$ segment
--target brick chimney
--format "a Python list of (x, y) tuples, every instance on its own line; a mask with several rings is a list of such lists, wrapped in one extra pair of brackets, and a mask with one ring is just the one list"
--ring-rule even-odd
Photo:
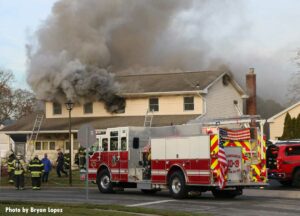
[(256, 105), (256, 75), (254, 71), (254, 68), (250, 68), (249, 71), (246, 76), (246, 81), (247, 93), (249, 97), (246, 101), (246, 114), (249, 115), (255, 115), (257, 114)]

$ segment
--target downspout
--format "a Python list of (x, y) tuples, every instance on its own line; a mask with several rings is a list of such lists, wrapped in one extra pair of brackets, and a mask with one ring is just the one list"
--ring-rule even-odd
[(203, 107), (202, 114), (197, 117), (196, 119), (199, 119), (206, 115), (207, 111), (207, 101), (204, 95), (202, 95), (198, 92), (196, 93), (200, 96), (199, 97), (203, 99)]

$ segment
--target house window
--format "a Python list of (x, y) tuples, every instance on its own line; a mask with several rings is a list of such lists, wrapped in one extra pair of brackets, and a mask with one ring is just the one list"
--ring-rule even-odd
[(159, 99), (157, 98), (150, 98), (149, 101), (149, 110), (151, 111), (158, 112), (159, 110)]
[(35, 142), (35, 150), (41, 150), (41, 142)]
[(50, 141), (49, 144), (49, 150), (55, 150), (56, 143), (54, 141)]
[(92, 114), (93, 112), (93, 103), (88, 103), (84, 104), (84, 114)]
[(184, 109), (185, 111), (189, 111), (194, 110), (194, 97), (184, 97)]
[(55, 103), (54, 101), (53, 106), (53, 113), (54, 115), (58, 115), (62, 114), (62, 105), (58, 103)]

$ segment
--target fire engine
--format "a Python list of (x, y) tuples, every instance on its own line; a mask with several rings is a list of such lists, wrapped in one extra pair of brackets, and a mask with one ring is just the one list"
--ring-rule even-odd
[[(215, 197), (231, 198), (242, 194), (243, 188), (265, 186), (267, 182), (266, 160), (265, 155), (266, 150), (264, 137), (262, 131), (264, 121), (249, 119), (220, 120), (197, 124), (176, 125), (163, 127), (127, 127), (109, 128), (97, 135), (97, 143), (93, 145), (89, 157), (88, 180), (97, 182), (100, 193), (110, 193), (117, 189), (132, 188), (137, 188), (146, 193), (153, 193), (167, 188), (171, 195), (178, 199), (184, 198), (192, 191), (202, 192), (211, 191)], [(226, 156), (225, 165), (221, 160), (220, 155), (221, 147), (224, 151)], [(255, 126), (250, 128), (249, 123)]]

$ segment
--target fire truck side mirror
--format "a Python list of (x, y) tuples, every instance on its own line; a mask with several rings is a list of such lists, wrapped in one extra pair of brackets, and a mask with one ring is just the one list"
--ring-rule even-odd
[(138, 137), (134, 137), (133, 140), (133, 147), (134, 149), (138, 149), (139, 147), (139, 138)]

